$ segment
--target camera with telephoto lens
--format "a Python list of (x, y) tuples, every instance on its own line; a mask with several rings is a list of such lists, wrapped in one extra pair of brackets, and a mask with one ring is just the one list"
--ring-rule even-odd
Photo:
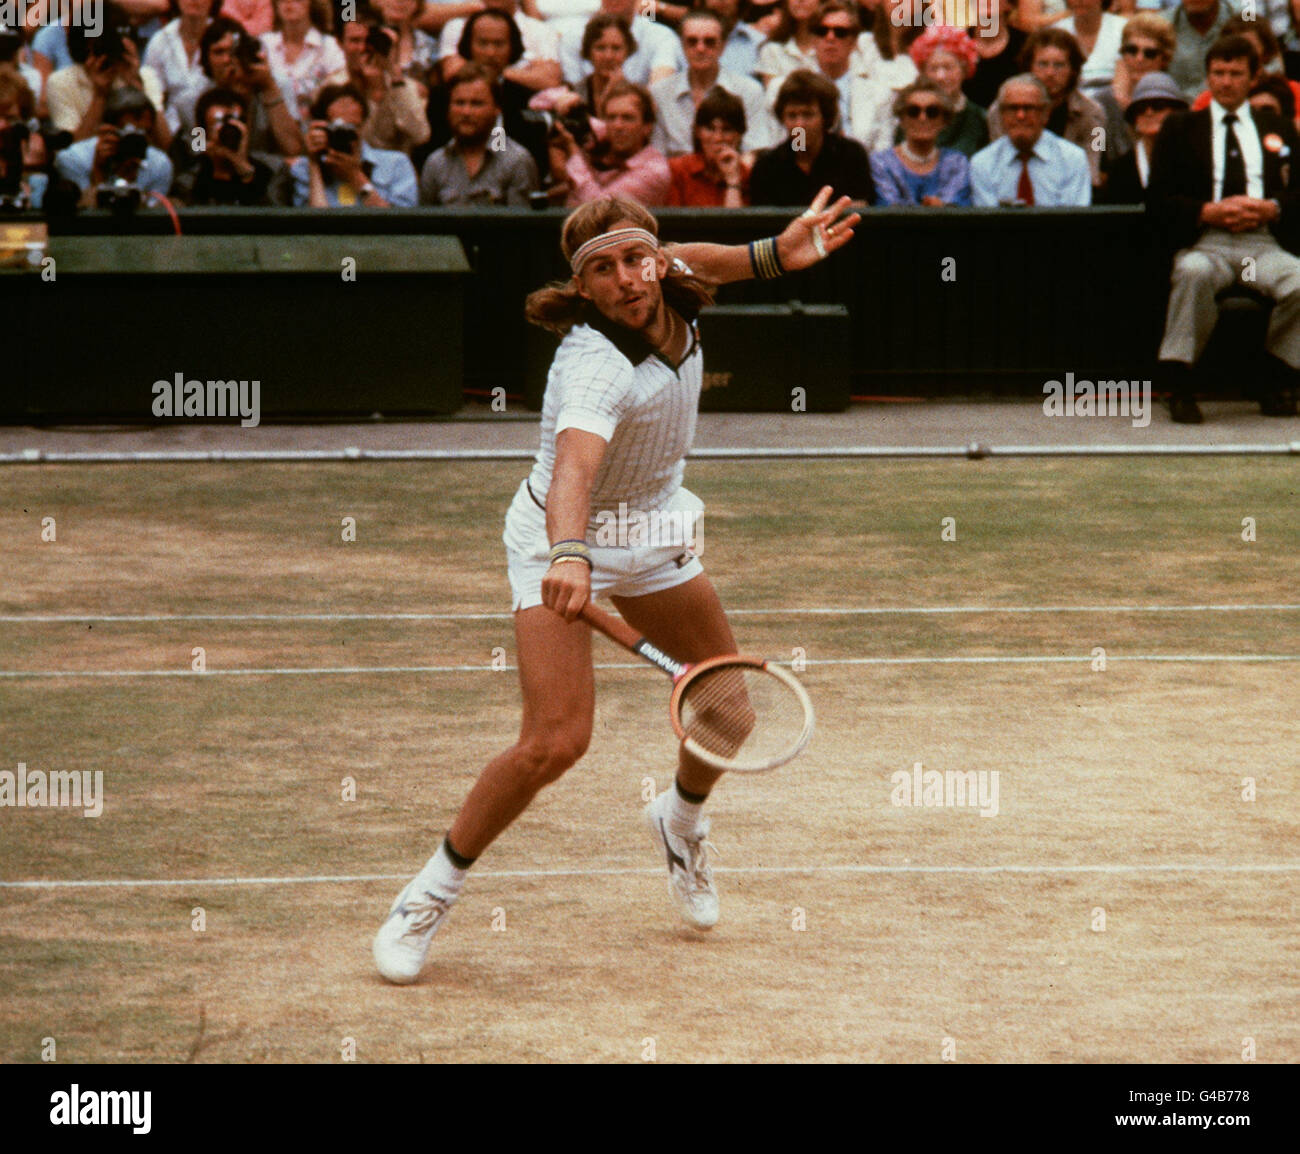
[(234, 58), (246, 71), (256, 65), (262, 52), (262, 45), (258, 38), (246, 33), (234, 32), (232, 49)]
[(117, 63), (125, 59), (127, 42), (133, 39), (130, 25), (106, 25), (98, 37), (88, 37), (88, 44), (96, 55), (103, 57), (113, 63)]
[(232, 152), (238, 151), (244, 139), (242, 123), (235, 112), (218, 112), (215, 118), (216, 128), (216, 140), (221, 147)]
[(520, 115), (525, 122), (542, 125), (548, 138), (556, 135), (557, 126), (562, 125), (571, 135), (579, 146), (584, 146), (594, 134), (590, 115), (583, 106), (577, 106), (565, 115), (560, 116), (549, 110), (524, 109)]
[(335, 119), (328, 126), (326, 130), (327, 149), (350, 155), (359, 139), (359, 132), (356, 126), (346, 121), (339, 119)]
[(385, 25), (371, 27), (368, 31), (366, 38), (366, 48), (375, 55), (385, 59), (390, 55), (395, 43), (395, 38), (388, 33), (398, 31)]
[(131, 161), (143, 161), (146, 157), (148, 146), (148, 139), (145, 133), (135, 126), (127, 124), (122, 126), (118, 130), (117, 146), (113, 156), (113, 164), (119, 164)]

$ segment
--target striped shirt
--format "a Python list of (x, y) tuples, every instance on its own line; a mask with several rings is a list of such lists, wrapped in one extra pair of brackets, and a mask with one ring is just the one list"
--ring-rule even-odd
[(553, 475), (556, 436), (565, 429), (574, 428), (595, 434), (609, 442), (591, 492), (591, 529), (596, 528), (601, 511), (618, 515), (619, 505), (647, 513), (666, 509), (681, 485), (685, 457), (693, 442), (701, 386), (703, 360), (697, 332), (692, 322), (692, 341), (680, 365), (674, 368), (637, 334), (613, 324), (589, 307), (586, 320), (569, 331), (558, 349), (548, 377), (542, 412), (540, 449), (528, 481), (535, 500), (544, 506)]

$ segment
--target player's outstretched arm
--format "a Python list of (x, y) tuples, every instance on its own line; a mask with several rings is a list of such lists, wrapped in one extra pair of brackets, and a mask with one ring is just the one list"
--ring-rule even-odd
[[(852, 203), (850, 197), (842, 197), (829, 205), (833, 189), (828, 186), (822, 188), (807, 210), (793, 221), (776, 237), (750, 245), (722, 245), (707, 243), (694, 243), (670, 246), (669, 255), (681, 259), (700, 278), (713, 284), (724, 284), (753, 278), (757, 275), (769, 279), (782, 273), (807, 268), (849, 243), (861, 218), (857, 212), (842, 216)], [(765, 251), (767, 245), (773, 245), (774, 253)]]
[(596, 434), (575, 428), (565, 428), (556, 437), (556, 455), (551, 485), (546, 502), (547, 531), (554, 558), (556, 551), (571, 554), (558, 561), (553, 561), (542, 583), (543, 603), (569, 621), (573, 621), (590, 595), (590, 563), (581, 561), (589, 519), (591, 492), (608, 443)]

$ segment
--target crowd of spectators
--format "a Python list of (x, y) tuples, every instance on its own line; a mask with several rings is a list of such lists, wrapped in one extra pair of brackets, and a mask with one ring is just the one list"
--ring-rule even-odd
[(185, 203), (276, 206), (573, 205), (612, 192), (655, 206), (728, 207), (805, 204), (824, 183), (866, 205), (1077, 205), (1142, 202), (1156, 133), (1171, 109), (1207, 105), (1205, 50), (1225, 33), (1250, 36), (1263, 63), (1250, 101), (1295, 121), (1300, 89), (1300, 0), (696, 0), (695, 6), (627, 0), (93, 0), (99, 34), (89, 34), (91, 0), (61, 0), (54, 24), (35, 3), (25, 28), (0, 29), (0, 140), (9, 125), (26, 124), (21, 151), (0, 148), (0, 196), (24, 192), (36, 206), (93, 205), (106, 185), (126, 184)]

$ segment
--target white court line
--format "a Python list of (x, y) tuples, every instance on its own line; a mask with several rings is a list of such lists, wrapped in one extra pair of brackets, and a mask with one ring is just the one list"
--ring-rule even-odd
[[(1300, 441), (1267, 443), (1217, 443), (1201, 444), (1139, 443), (1039, 444), (994, 446), (971, 441), (961, 445), (919, 446), (816, 446), (696, 447), (687, 454), (689, 460), (835, 459), (1034, 457), (1268, 455), (1300, 455)], [(0, 465), (199, 462), (441, 461), (532, 461), (536, 456), (536, 448), (467, 449), (384, 449), (350, 446), (332, 449), (184, 450), (52, 450), (30, 447), (15, 451), (0, 451)]]
[[(1007, 606), (857, 607), (794, 607), (759, 609), (727, 609), (728, 616), (860, 616), (972, 614), (1107, 613), (1262, 612), (1300, 612), (1300, 604), (1202, 604), (1195, 605)], [(38, 615), (16, 614), (0, 615), (0, 623), (162, 622), (177, 621), (297, 621), (310, 622), (379, 621), (465, 621), (510, 620), (514, 614), (503, 612), (413, 613), (273, 613), (106, 615)]]
[[(817, 864), (793, 866), (714, 867), (714, 873), (786, 875), (812, 873), (867, 874), (972, 874), (976, 875), (1015, 874), (1281, 873), (1300, 872), (1300, 862), (1248, 864), (1180, 863), (1158, 864), (1006, 865), (899, 865)], [(297, 877), (88, 880), (46, 880), (0, 881), (0, 889), (29, 889), (252, 886), (259, 885), (338, 884), (385, 881), (390, 882), (409, 882), (410, 874), (369, 874), (365, 875), (321, 875)], [(662, 867), (474, 871), (475, 878), (553, 878), (601, 876), (662, 876)]]
[[(518, 667), (511, 665), (449, 665), (438, 666), (317, 667), (229, 669), (209, 668), (200, 674), (190, 669), (134, 670), (0, 670), (0, 679), (174, 677), (201, 679), (224, 676), (289, 676), (471, 673), (516, 671)], [(1069, 664), (1090, 663), (1097, 659), (1089, 655), (975, 655), (955, 656), (876, 657), (805, 659), (803, 664), (825, 666), (982, 664)], [(1261, 654), (1171, 655), (1123, 655), (1107, 653), (1106, 662), (1225, 663), (1300, 663), (1300, 655)], [(647, 669), (646, 662), (613, 663), (594, 663), (596, 670)]]

